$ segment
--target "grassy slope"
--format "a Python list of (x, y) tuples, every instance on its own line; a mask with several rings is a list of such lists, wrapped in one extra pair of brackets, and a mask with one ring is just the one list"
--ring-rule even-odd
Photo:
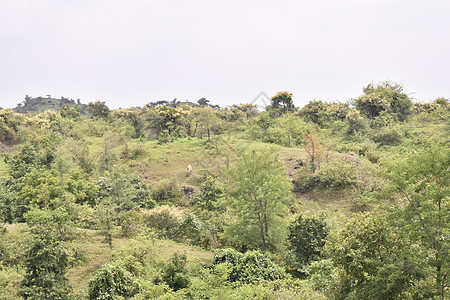
[[(67, 275), (70, 284), (75, 292), (79, 293), (87, 290), (89, 279), (93, 276), (97, 269), (110, 260), (112, 252), (107, 244), (101, 241), (105, 238), (95, 234), (92, 239), (84, 245), (90, 259), (80, 266), (74, 267), (68, 270)], [(152, 258), (157, 261), (166, 261), (175, 253), (186, 253), (189, 262), (193, 264), (209, 262), (212, 258), (212, 253), (198, 248), (176, 243), (171, 241), (159, 240), (154, 240), (152, 252), (156, 255)], [(117, 251), (123, 250), (133, 245), (139, 243), (135, 240), (126, 238), (113, 238), (113, 248)]]
[[(306, 161), (307, 154), (303, 148), (290, 148), (259, 142), (230, 139), (218, 143), (217, 150), (214, 145), (208, 145), (207, 140), (195, 138), (191, 139), (181, 139), (169, 144), (160, 145), (155, 141), (148, 141), (142, 144), (145, 154), (136, 158), (121, 162), (140, 174), (147, 183), (151, 186), (163, 179), (175, 177), (180, 185), (186, 185), (197, 186), (196, 178), (200, 177), (203, 170), (208, 170), (218, 175), (220, 168), (225, 168), (228, 156), (231, 164), (236, 158), (236, 151), (243, 150), (248, 151), (262, 149), (272, 149), (285, 166), (286, 171), (291, 179), (295, 179), (296, 175), (295, 165), (299, 159)], [(304, 194), (296, 194), (300, 212), (309, 215), (325, 212), (331, 219), (343, 220), (358, 208), (353, 199), (352, 193), (348, 191), (335, 192), (319, 191), (315, 191)], [(89, 138), (91, 153), (95, 156), (102, 150), (103, 138)], [(186, 169), (189, 164), (194, 168), (192, 177), (187, 177)], [(336, 153), (328, 153), (328, 157), (336, 157), (345, 155)], [(357, 158), (350, 156), (345, 156), (349, 159), (357, 160)], [(119, 146), (115, 151), (121, 151)]]
[[(208, 169), (214, 172), (218, 172), (219, 168), (224, 167), (229, 156), (232, 165), (236, 155), (236, 149), (256, 150), (271, 147), (285, 165), (286, 172), (294, 179), (295, 171), (294, 167), (298, 159), (306, 160), (306, 152), (299, 148), (288, 148), (270, 144), (237, 140), (230, 140), (219, 142), (217, 148), (213, 145), (207, 143), (206, 139), (181, 139), (173, 143), (160, 145), (153, 141), (148, 141), (141, 144), (144, 154), (132, 159), (119, 159), (117, 163), (130, 166), (137, 172), (151, 185), (163, 179), (175, 177), (181, 186), (186, 184), (196, 186), (196, 178), (201, 177), (201, 170)], [(333, 226), (338, 226), (350, 215), (355, 206), (351, 193), (343, 192), (339, 193), (323, 191), (315, 191), (305, 194), (298, 193), (296, 197), (297, 201), (296, 205), (297, 211), (307, 215), (312, 215), (324, 212)], [(82, 293), (86, 291), (88, 282), (98, 268), (109, 261), (111, 257), (111, 251), (106, 243), (102, 242), (103, 238), (95, 231), (89, 231), (88, 237), (84, 246), (88, 260), (81, 265), (68, 270), (67, 276), (76, 293)], [(155, 240), (154, 247), (155, 259), (166, 261), (174, 252), (186, 252), (190, 263), (204, 263), (212, 259), (212, 253), (201, 249), (169, 241)], [(91, 154), (95, 157), (102, 149), (103, 139), (90, 137), (88, 141)], [(115, 249), (124, 249), (131, 246), (136, 240), (124, 238), (115, 238), (113, 242)], [(186, 177), (186, 168), (189, 163), (193, 166), (194, 170), (192, 177)], [(18, 232), (22, 224), (17, 224), (10, 228), (11, 231)], [(120, 158), (121, 145), (114, 149)], [(5, 165), (1, 161), (0, 166), (0, 173)], [(227, 150), (230, 145), (233, 150)]]
[[(100, 267), (111, 259), (112, 252), (108, 245), (103, 242), (104, 237), (99, 235), (97, 231), (80, 229), (79, 231), (83, 236), (83, 251), (87, 259), (82, 265), (70, 268), (67, 273), (67, 277), (75, 293), (79, 294), (87, 290), (89, 280)], [(171, 241), (154, 239), (152, 247), (153, 259), (156, 261), (166, 261), (175, 253), (186, 253), (188, 260), (191, 264), (201, 264), (209, 262), (212, 258), (213, 254), (209, 251), (203, 250), (197, 247), (193, 247)], [(139, 243), (139, 241), (126, 238), (113, 238), (113, 245), (114, 251), (120, 251)], [(17, 224), (7, 225), (7, 232), (25, 239), (28, 232), (27, 226), (22, 223)]]

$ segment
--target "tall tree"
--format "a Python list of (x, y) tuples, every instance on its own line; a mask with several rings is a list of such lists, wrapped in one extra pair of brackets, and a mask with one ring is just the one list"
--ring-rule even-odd
[(70, 231), (71, 224), (68, 213), (64, 209), (60, 208), (53, 211), (41, 210), (37, 210), (28, 212), (25, 217), (32, 233), (30, 245), (26, 252), (25, 267), (26, 273), (20, 287), (19, 294), (25, 299), (54, 299), (59, 300), (71, 298), (71, 289), (65, 276), (68, 265), (68, 256), (65, 249), (63, 241), (67, 238)]
[(448, 279), (450, 268), (449, 250), (450, 230), (450, 210), (449, 206), (450, 194), (450, 149), (444, 146), (434, 145), (428, 148), (418, 151), (410, 155), (403, 155), (402, 159), (392, 162), (388, 165), (385, 177), (390, 180), (390, 187), (394, 193), (393, 198), (398, 209), (394, 215), (393, 221), (399, 222), (398, 226), (414, 241), (419, 243), (425, 250), (426, 258), (433, 269), (431, 276), (435, 278), (434, 294), (443, 300), (448, 289)]
[(287, 176), (282, 164), (273, 156), (271, 152), (266, 151), (260, 153), (253, 151), (251, 152), (242, 154), (235, 167), (230, 170), (229, 177), (226, 187), (230, 202), (232, 207), (236, 213), (236, 219), (234, 223), (229, 225), (226, 232), (232, 241), (245, 247), (252, 248), (260, 248), (263, 250), (271, 250), (280, 246), (285, 239), (287, 225), (283, 222), (283, 218), (286, 214), (292, 199), (291, 186), (291, 182)]
[(294, 110), (294, 106), (292, 98), (292, 93), (290, 93), (286, 91), (279, 91), (281, 92), (277, 92), (277, 94), (271, 98), (271, 102), (272, 108), (279, 108), (284, 113), (286, 113)]

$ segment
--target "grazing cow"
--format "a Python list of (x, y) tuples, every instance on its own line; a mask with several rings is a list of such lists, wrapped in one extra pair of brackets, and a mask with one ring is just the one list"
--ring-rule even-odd
[(192, 166), (189, 164), (187, 167), (187, 176), (189, 177), (191, 174), (193, 170)]

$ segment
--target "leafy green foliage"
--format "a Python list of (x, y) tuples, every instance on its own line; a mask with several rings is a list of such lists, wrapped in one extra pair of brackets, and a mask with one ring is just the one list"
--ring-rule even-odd
[(272, 108), (276, 109), (280, 109), (283, 113), (287, 113), (288, 112), (293, 111), (294, 107), (292, 97), (292, 93), (290, 93), (286, 91), (279, 91), (281, 92), (277, 92), (277, 94), (271, 98), (271, 104)]
[(369, 212), (356, 216), (348, 222), (344, 228), (338, 232), (331, 235), (330, 241), (326, 246), (327, 252), (334, 264), (342, 269), (340, 294), (336, 295), (337, 299), (357, 298), (374, 299), (401, 299), (410, 288), (422, 275), (417, 263), (415, 256), (414, 246), (409, 244), (395, 228), (391, 227), (382, 217), (378, 217)]
[(258, 251), (247, 251), (246, 253), (242, 254), (231, 249), (224, 249), (217, 251), (213, 259), (213, 265), (218, 265), (226, 263), (231, 268), (228, 278), (230, 282), (238, 282), (243, 284), (263, 282), (286, 278), (287, 276), (284, 270), (269, 258), (269, 256)]
[(340, 103), (330, 103), (314, 100), (302, 107), (298, 113), (298, 115), (303, 117), (306, 121), (314, 123), (322, 127), (325, 127), (334, 121), (342, 121), (348, 116), (349, 110), (348, 104)]
[(27, 272), (20, 288), (20, 295), (25, 299), (70, 299), (70, 289), (65, 275), (68, 261), (66, 252), (60, 243), (55, 242), (49, 235), (45, 235), (35, 238), (26, 254), (25, 266)]
[(87, 111), (94, 117), (101, 118), (105, 119), (109, 117), (110, 113), (110, 109), (106, 106), (105, 102), (97, 101), (95, 102), (89, 102), (87, 107)]
[(377, 117), (384, 111), (388, 112), (394, 116), (400, 121), (405, 121), (411, 113), (412, 100), (403, 92), (403, 86), (396, 83), (386, 81), (378, 84), (370, 84), (364, 88), (364, 95), (354, 100), (356, 108), (373, 120)]
[(71, 289), (65, 276), (68, 265), (68, 255), (62, 242), (67, 236), (69, 225), (67, 212), (61, 208), (54, 211), (47, 211), (37, 210), (28, 212), (26, 215), (28, 225), (33, 228), (30, 245), (26, 252), (25, 265), (26, 272), (25, 277), (20, 286), (20, 295), (26, 299), (70, 299), (71, 295)]
[(328, 235), (329, 231), (327, 224), (324, 222), (323, 217), (319, 218), (315, 217), (310, 218), (299, 215), (295, 221), (289, 226), (289, 234), (288, 239), (293, 249), (294, 254), (301, 265), (306, 265), (314, 260), (318, 260), (322, 255), (322, 249), (325, 244), (325, 240)]
[(164, 282), (175, 291), (188, 287), (190, 283), (190, 278), (188, 273), (187, 264), (187, 259), (186, 254), (181, 254), (175, 253), (171, 258), (170, 262), (166, 263), (162, 271), (161, 278), (157, 278), (157, 283), (160, 279)]
[(393, 218), (402, 230), (411, 240), (419, 243), (424, 249), (423, 253), (433, 269), (432, 273), (436, 280), (434, 290), (434, 295), (444, 298), (450, 261), (448, 253), (450, 248), (449, 241), (450, 232), (449, 228), (450, 218), (449, 200), (450, 196), (450, 152), (449, 147), (433, 145), (429, 148), (420, 150), (413, 154), (407, 155), (394, 163), (388, 163), (385, 175), (391, 182), (390, 189), (396, 193), (393, 199), (399, 209), (393, 213)]
[(89, 282), (89, 299), (95, 300), (100, 299), (116, 299), (119, 297), (129, 298), (138, 293), (139, 287), (133, 275), (122, 266), (119, 264), (105, 264), (100, 268)]
[(158, 204), (162, 204), (177, 203), (181, 198), (183, 194), (181, 189), (178, 184), (178, 182), (174, 179), (167, 179), (161, 181), (153, 188), (152, 193), (152, 197)]
[(282, 166), (273, 156), (270, 152), (266, 152), (258, 153), (254, 151), (242, 154), (235, 168), (229, 170), (227, 186), (228, 188), (227, 192), (230, 199), (230, 204), (236, 213), (237, 218), (234, 223), (229, 225), (225, 232), (228, 238), (234, 242), (252, 248), (271, 249), (275, 249), (280, 246), (284, 237), (286, 228), (282, 219), (287, 210), (292, 198), (291, 189), (291, 183), (286, 174)]
[(206, 210), (215, 210), (218, 200), (222, 195), (222, 191), (217, 185), (213, 178), (210, 176), (206, 176), (202, 181), (200, 194), (195, 195), (192, 201), (192, 204)]

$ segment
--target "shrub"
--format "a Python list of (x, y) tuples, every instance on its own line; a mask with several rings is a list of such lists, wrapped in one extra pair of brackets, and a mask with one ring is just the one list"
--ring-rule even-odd
[(135, 280), (134, 276), (123, 267), (117, 264), (105, 264), (100, 268), (89, 282), (89, 299), (116, 299), (119, 297), (129, 298), (134, 296), (139, 290), (137, 282)]
[(132, 237), (138, 235), (142, 230), (142, 217), (137, 211), (133, 210), (124, 213), (122, 217), (121, 230), (121, 232), (122, 236), (127, 237)]
[(324, 222), (323, 217), (318, 218), (314, 217), (308, 218), (300, 215), (290, 226), (288, 239), (293, 249), (292, 249), (299, 263), (303, 265), (308, 265), (311, 261), (316, 260), (321, 257), (322, 249), (325, 243), (325, 239), (329, 232), (328, 225)]
[(349, 186), (355, 184), (357, 180), (356, 171), (356, 167), (354, 163), (347, 161), (343, 159), (332, 159), (329, 163), (322, 165), (320, 170), (314, 175), (314, 181), (318, 184), (333, 188)]
[(160, 278), (156, 278), (155, 283), (157, 283), (161, 280), (165, 282), (170, 287), (175, 291), (180, 289), (185, 288), (190, 284), (190, 280), (187, 267), (187, 259), (186, 254), (179, 254), (175, 253), (171, 258), (170, 262), (169, 262), (163, 267), (162, 274)]
[(211, 176), (205, 176), (201, 185), (201, 190), (200, 194), (196, 194), (192, 200), (192, 204), (197, 206), (203, 209), (210, 210), (214, 210), (216, 206), (217, 201), (222, 195), (222, 191), (217, 185), (214, 180)]
[(156, 201), (159, 204), (163, 204), (176, 203), (180, 200), (183, 195), (182, 191), (179, 186), (175, 179), (167, 179), (159, 182), (153, 190), (152, 193), (152, 199)]
[(71, 289), (65, 276), (66, 271), (68, 264), (68, 256), (62, 244), (56, 241), (48, 233), (35, 237), (29, 249), (27, 250), (25, 263), (26, 273), (19, 290), (19, 294), (25, 299), (71, 299)]
[(231, 249), (224, 249), (217, 251), (213, 259), (213, 266), (222, 263), (227, 263), (231, 265), (231, 271), (229, 277), (229, 281), (234, 282), (239, 282), (245, 284), (256, 283), (263, 281), (271, 281), (279, 279), (283, 279), (287, 277), (287, 275), (283, 269), (270, 259), (269, 255), (259, 252), (261, 251), (247, 251), (244, 255)]
[(144, 221), (145, 225), (155, 229), (160, 237), (173, 238), (177, 237), (179, 225), (183, 217), (183, 212), (179, 209), (163, 205), (151, 210), (144, 212)]
[(381, 129), (374, 135), (373, 140), (377, 143), (383, 145), (395, 145), (401, 143), (403, 139), (403, 134), (398, 127), (385, 127)]
[(307, 167), (303, 167), (298, 169), (297, 174), (297, 178), (295, 182), (295, 185), (297, 189), (301, 192), (306, 192), (311, 189), (314, 185), (314, 179), (313, 175)]

